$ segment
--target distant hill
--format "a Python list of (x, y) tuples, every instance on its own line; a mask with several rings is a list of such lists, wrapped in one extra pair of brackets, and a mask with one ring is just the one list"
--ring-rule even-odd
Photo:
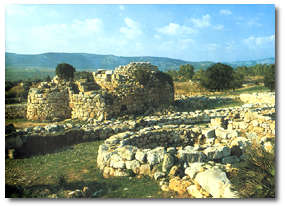
[(253, 66), (257, 64), (274, 64), (275, 62), (275, 58), (271, 57), (273, 58), (267, 58), (256, 60), (240, 61), (228, 62), (224, 63), (227, 64), (235, 68), (235, 67), (242, 66)]
[(65, 62), (70, 64), (74, 66), (75, 68), (80, 70), (85, 69), (89, 69), (94, 70), (99, 68), (106, 69), (114, 69), (120, 65), (125, 65), (131, 62), (143, 61), (147, 61), (157, 66), (160, 70), (164, 71), (168, 70), (179, 69), (179, 66), (183, 64), (191, 64), (197, 69), (205, 69), (209, 66), (213, 64), (213, 62), (206, 62), (208, 61), (200, 62), (191, 62), (182, 60), (163, 57), (152, 57), (148, 56), (130, 57), (126, 57), (111, 55), (104, 55), (81, 53), (46, 53), (33, 55), (25, 54), (6, 53), (6, 68), (15, 67), (20, 67), (24, 68), (29, 67), (35, 67), (54, 68), (60, 63)]
[[(7, 80), (15, 80), (31, 78), (32, 79), (43, 78), (48, 75), (53, 76), (57, 64), (65, 62), (74, 66), (77, 71), (83, 70), (94, 71), (97, 69), (114, 69), (120, 65), (125, 65), (131, 62), (139, 62), (146, 61), (158, 66), (159, 70), (163, 71), (179, 69), (179, 66), (185, 64), (190, 64), (194, 66), (195, 70), (202, 69), (206, 69), (215, 63), (210, 61), (202, 61), (198, 62), (188, 61), (163, 57), (140, 56), (138, 57), (127, 57), (111, 55), (106, 55), (82, 53), (58, 53), (28, 54), (5, 53), (5, 58), (5, 76)], [(245, 61), (223, 62), (233, 67), (242, 66), (251, 66), (257, 64), (270, 64), (275, 62), (275, 58), (268, 58), (264, 59)]]

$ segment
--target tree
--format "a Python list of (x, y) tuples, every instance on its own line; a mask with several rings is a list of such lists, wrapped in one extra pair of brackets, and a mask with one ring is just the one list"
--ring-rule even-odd
[(187, 80), (193, 79), (192, 78), (194, 74), (194, 67), (192, 65), (188, 64), (184, 65), (180, 65), (178, 73), (180, 77), (181, 75), (182, 79)]
[(56, 68), (56, 74), (60, 79), (69, 80), (67, 81), (73, 80), (74, 76), (74, 72), (76, 71), (74, 67), (72, 65), (65, 63), (60, 63), (62, 64), (58, 64)]
[(234, 71), (233, 76), (233, 81), (231, 81), (230, 86), (230, 88), (234, 90), (238, 88), (241, 88), (244, 81), (244, 75), (236, 71)]
[(201, 70), (196, 71), (192, 78), (193, 80), (200, 81), (201, 80), (203, 75), (204, 75), (205, 71), (203, 69), (199, 69)]
[(267, 68), (264, 73), (264, 86), (268, 88), (272, 91), (275, 89), (275, 64), (273, 64), (268, 67)]
[(212, 91), (220, 91), (222, 90), (231, 88), (233, 79), (234, 79), (234, 72), (232, 67), (231, 66), (219, 63), (213, 65), (206, 70), (201, 78), (201, 85), (206, 88)]

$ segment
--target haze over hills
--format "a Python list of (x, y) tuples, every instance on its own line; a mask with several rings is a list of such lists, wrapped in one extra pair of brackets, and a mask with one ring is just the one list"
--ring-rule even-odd
[[(101, 68), (102, 69), (113, 69), (121, 65), (125, 65), (130, 62), (143, 61), (147, 61), (157, 66), (162, 71), (177, 69), (179, 69), (179, 66), (183, 64), (192, 64), (195, 69), (205, 69), (215, 63), (210, 61), (203, 61), (195, 62), (169, 58), (165, 57), (154, 57), (148, 56), (128, 57), (109, 55), (92, 54), (84, 53), (53, 53), (33, 54), (35, 55), (28, 54), (24, 54), (6, 53), (6, 68), (13, 67), (20, 67), (24, 68), (31, 67), (54, 68), (60, 63), (64, 62), (73, 65), (77, 69), (82, 70), (84, 69), (93, 70)], [(234, 67), (241, 66), (251, 66), (257, 64), (271, 64), (275, 62), (275, 58), (267, 58), (265, 59), (254, 60), (246, 61), (224, 62)]]
[[(163, 71), (172, 70), (178, 70), (180, 65), (186, 64), (190, 64), (194, 66), (195, 70), (202, 69), (206, 69), (216, 62), (206, 61), (195, 62), (169, 58), (165, 57), (153, 57), (149, 56), (127, 57), (111, 55), (105, 55), (82, 53), (58, 53), (28, 54), (6, 53), (5, 72), (5, 79), (13, 81), (17, 80), (36, 79), (43, 79), (48, 76), (53, 77), (55, 74), (55, 69), (57, 64), (65, 62), (74, 66), (77, 71), (94, 71), (98, 69), (114, 69), (120, 65), (125, 65), (131, 62), (140, 62), (145, 61), (150, 62), (154, 65), (158, 66), (159, 70)], [(264, 59), (245, 61), (225, 62), (233, 67), (242, 66), (251, 66), (257, 64), (271, 64), (275, 62), (275, 58), (268, 58)]]

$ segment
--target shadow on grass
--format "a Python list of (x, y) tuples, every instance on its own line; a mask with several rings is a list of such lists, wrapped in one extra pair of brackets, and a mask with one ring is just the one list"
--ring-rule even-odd
[[(79, 181), (81, 182), (63, 183), (51, 185), (49, 184), (43, 184), (27, 186), (13, 185), (5, 185), (5, 197), (8, 198), (64, 198), (92, 198), (101, 197), (112, 190), (116, 190), (119, 186), (115, 184), (108, 185), (105, 183), (93, 181), (94, 182), (85, 182)], [(79, 190), (78, 194), (73, 196), (68, 193)], [(89, 189), (84, 192), (81, 190), (85, 187)]]
[(185, 99), (177, 100), (175, 102), (175, 110), (178, 112), (192, 112), (196, 110), (204, 110), (213, 109), (224, 108), (229, 107), (240, 106), (244, 103), (239, 100), (240, 99), (226, 98), (215, 98), (203, 96), (204, 97), (190, 97)]
[[(48, 184), (43, 184), (27, 186), (13, 185), (5, 185), (5, 197), (8, 198), (58, 198), (62, 199), (69, 198), (165, 198), (169, 198), (171, 194), (162, 194), (159, 187), (157, 183), (152, 180), (148, 177), (136, 178), (129, 179), (129, 177), (113, 177), (108, 179), (104, 179), (103, 177), (95, 181), (83, 181), (67, 183), (68, 182), (60, 182), (57, 184), (52, 185)], [(78, 190), (78, 193), (74, 195), (71, 195), (70, 192)], [(84, 187), (89, 187), (84, 193)]]

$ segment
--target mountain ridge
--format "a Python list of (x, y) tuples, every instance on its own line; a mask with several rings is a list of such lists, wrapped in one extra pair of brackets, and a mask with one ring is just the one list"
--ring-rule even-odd
[[(77, 53), (66, 53), (50, 52), (39, 54), (21, 54), (6, 52), (5, 57), (6, 62), (5, 63), (6, 69), (11, 67), (22, 68), (32, 67), (47, 68), (55, 68), (57, 64), (64, 62), (68, 63), (74, 66), (76, 69), (81, 70), (114, 69), (120, 65), (125, 65), (130, 62), (141, 61), (147, 61), (157, 66), (162, 71), (171, 70), (175, 70), (179, 69), (179, 66), (183, 64), (192, 64), (196, 70), (201, 69), (205, 69), (217, 62), (211, 61), (188, 61), (184, 60), (165, 57), (141, 56), (130, 57), (122, 56), (118, 56), (110, 54), (107, 55), (103, 54)], [(259, 59), (253, 60), (242, 61), (224, 62), (220, 62), (226, 64), (227, 64), (233, 67), (242, 66), (251, 66), (257, 64), (270, 64), (275, 63), (275, 57), (270, 57), (268, 58)]]

